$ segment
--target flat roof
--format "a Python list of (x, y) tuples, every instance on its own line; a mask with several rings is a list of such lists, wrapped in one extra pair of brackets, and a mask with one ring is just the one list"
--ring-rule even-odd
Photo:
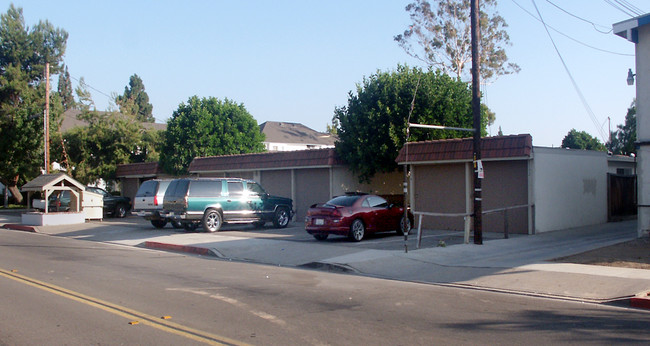
[(617, 35), (626, 39), (634, 43), (638, 43), (638, 28), (645, 25), (650, 24), (650, 14), (645, 14), (640, 16), (620, 22), (613, 24), (613, 32)]

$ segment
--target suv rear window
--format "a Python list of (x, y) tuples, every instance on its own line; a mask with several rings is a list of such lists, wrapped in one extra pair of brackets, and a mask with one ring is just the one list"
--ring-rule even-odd
[(158, 181), (149, 180), (142, 183), (136, 194), (136, 197), (145, 197), (152, 196), (156, 193), (156, 189), (158, 184)]
[(182, 197), (186, 195), (187, 190), (189, 182), (190, 181), (182, 179), (180, 180), (175, 180), (171, 182), (166, 192), (166, 195), (173, 197)]
[(190, 195), (194, 197), (216, 197), (221, 196), (222, 188), (222, 181), (218, 180), (200, 180), (196, 181), (191, 181), (190, 186)]

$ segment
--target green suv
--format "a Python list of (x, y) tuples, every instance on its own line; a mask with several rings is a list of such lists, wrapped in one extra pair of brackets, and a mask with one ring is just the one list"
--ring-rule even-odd
[(288, 198), (271, 196), (256, 182), (238, 178), (182, 178), (171, 181), (165, 193), (163, 201), (163, 211), (159, 214), (165, 218), (180, 222), (186, 230), (193, 231), (201, 225), (206, 232), (217, 232), (224, 223), (254, 223), (258, 228), (271, 220), (276, 228), (285, 228), (294, 215), (292, 200)]

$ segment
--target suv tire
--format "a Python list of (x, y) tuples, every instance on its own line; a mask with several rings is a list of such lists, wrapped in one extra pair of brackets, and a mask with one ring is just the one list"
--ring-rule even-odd
[(183, 223), (183, 229), (186, 231), (190, 232), (194, 232), (198, 227), (198, 223), (192, 222), (188, 222), (190, 223)]
[(164, 228), (167, 223), (167, 220), (161, 219), (154, 219), (156, 220), (151, 220), (151, 224), (156, 228), (160, 229)]
[(126, 207), (122, 204), (118, 204), (115, 208), (113, 215), (114, 217), (119, 218), (123, 218), (126, 216), (127, 210), (126, 212)]
[(209, 209), (205, 211), (202, 221), (203, 228), (205, 232), (213, 233), (219, 231), (223, 223), (221, 215), (219, 211), (215, 209)]
[(275, 228), (283, 228), (287, 227), (290, 218), (290, 214), (286, 207), (281, 207), (277, 208), (274, 215), (273, 222)]

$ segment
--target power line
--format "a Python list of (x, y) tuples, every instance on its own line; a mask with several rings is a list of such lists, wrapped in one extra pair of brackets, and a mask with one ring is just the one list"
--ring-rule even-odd
[(614, 28), (611, 28), (607, 31), (602, 31), (598, 29), (598, 27), (607, 28), (608, 28), (608, 26), (600, 25), (588, 20), (574, 14), (560, 7), (554, 3), (549, 0), (546, 0), (548, 3), (560, 10), (573, 17), (583, 21), (592, 25), (595, 30), (600, 33), (604, 34), (608, 34), (612, 32)]
[(554, 47), (556, 52), (560, 59), (576, 91), (592, 121), (599, 133), (604, 142), (607, 142), (607, 138), (604, 134), (594, 114), (581, 91), (562, 56), (551, 35), (536, 4), (535, 0), (532, 0), (532, 2), (546, 31), (548, 36), (552, 43)]
[[(105, 96), (111, 100), (113, 99), (113, 97), (98, 89), (89, 84), (84, 81), (83, 84), (83, 85), (88, 87), (101, 94)], [(81, 80), (73, 76), (69, 76), (73, 79), (79, 83), (81, 83)]]
[(625, 56), (634, 56), (634, 54), (629, 54), (616, 52), (603, 49), (587, 44), (572, 37), (560, 31), (545, 23), (536, 16), (523, 7), (518, 3), (514, 0), (511, 1), (525, 12), (535, 19), (543, 23), (546, 29), (550, 29), (563, 36), (577, 43), (592, 49), (611, 54)]
[(613, 0), (605, 0), (606, 3), (625, 14), (631, 17), (634, 17), (639, 15), (642, 14), (641, 10), (630, 4), (626, 1), (622, 2), (623, 1)]
[(613, 0), (617, 3), (631, 11), (636, 15), (638, 16), (644, 13), (641, 9), (632, 4), (626, 0)]

